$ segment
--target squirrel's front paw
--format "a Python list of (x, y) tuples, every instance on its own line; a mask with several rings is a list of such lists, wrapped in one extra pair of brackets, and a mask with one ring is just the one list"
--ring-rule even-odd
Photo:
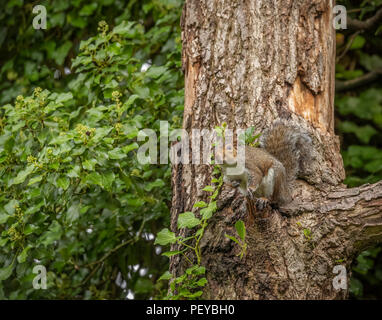
[(268, 199), (264, 198), (260, 198), (256, 199), (256, 204), (255, 202), (256, 208), (256, 209), (261, 211), (262, 210), (263, 210), (268, 206), (270, 205), (270, 201)]

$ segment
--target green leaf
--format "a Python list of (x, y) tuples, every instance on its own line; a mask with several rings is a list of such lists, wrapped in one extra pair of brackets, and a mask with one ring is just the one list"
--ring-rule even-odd
[(61, 226), (57, 220), (53, 221), (49, 227), (47, 232), (46, 232), (40, 237), (39, 242), (45, 246), (47, 246), (51, 244), (60, 239), (63, 233), (62, 227)]
[(0, 247), (2, 247), (8, 242), (9, 238), (0, 238)]
[(29, 245), (28, 246), (24, 248), (22, 252), (18, 255), (17, 260), (20, 264), (21, 263), (25, 262), (28, 254), (28, 252), (32, 247), (33, 246)]
[(223, 128), (219, 127), (215, 127), (215, 130), (217, 134), (219, 137), (223, 137)]
[(201, 223), (201, 221), (195, 217), (194, 213), (190, 212), (187, 212), (180, 214), (178, 218), (178, 227), (179, 229), (184, 228), (193, 228)]
[(179, 254), (183, 253), (183, 251), (170, 251), (162, 253), (162, 255), (168, 257), (168, 258)]
[(200, 210), (200, 213), (205, 220), (210, 219), (212, 217), (213, 213), (215, 213), (217, 209), (216, 201), (214, 201), (209, 204), (207, 208), (204, 208)]
[(57, 179), (57, 185), (58, 187), (64, 189), (62, 190), (67, 190), (70, 184), (70, 179), (64, 176)]
[(29, 186), (41, 181), (43, 178), (43, 177), (44, 176), (41, 175), (37, 176), (33, 178), (30, 179), (27, 186)]
[(66, 221), (69, 223), (71, 223), (78, 219), (78, 218), (80, 215), (80, 205), (78, 203), (71, 205), (68, 209), (66, 215)]
[(144, 87), (136, 86), (134, 89), (137, 94), (140, 98), (145, 100), (148, 99), (149, 99), (150, 95), (150, 89), (148, 87)]
[(163, 66), (158, 67), (154, 66), (151, 66), (146, 72), (146, 76), (152, 78), (156, 79), (163, 75), (166, 70), (167, 72), (167, 68)]
[(362, 297), (363, 295), (363, 285), (361, 281), (353, 277), (350, 280), (350, 284), (349, 289), (351, 293), (358, 297)]
[(243, 242), (245, 242), (246, 232), (246, 230), (244, 222), (242, 220), (238, 220), (235, 224), (235, 228), (239, 236)]
[(127, 154), (129, 152), (140, 147), (139, 146), (136, 142), (133, 143), (128, 145), (122, 148), (123, 152)]
[(196, 202), (193, 207), (196, 208), (202, 208), (207, 207), (207, 203), (203, 201), (198, 201), (200, 202)]
[(360, 141), (366, 144), (368, 144), (369, 143), (371, 138), (379, 132), (369, 125), (363, 126), (358, 126), (352, 122), (348, 121), (344, 121), (340, 123), (339, 122), (339, 126), (340, 130), (346, 133), (354, 133)]
[(165, 273), (161, 275), (161, 276), (158, 280), (158, 281), (165, 280), (167, 281), (172, 279), (172, 274), (168, 271), (165, 272)]
[(0, 268), (0, 281), (2, 281), (8, 279), (11, 275), (14, 267), (14, 263), (12, 263), (8, 266), (3, 268)]
[(165, 185), (164, 181), (160, 179), (156, 179), (155, 181), (147, 184), (144, 188), (144, 190), (149, 192), (153, 190), (151, 189), (157, 188), (161, 188), (165, 186)]
[(24, 235), (28, 235), (33, 233), (38, 230), (39, 230), (39, 227), (35, 225), (31, 224), (29, 224), (25, 227), (24, 231)]
[(205, 274), (206, 270), (207, 269), (203, 266), (200, 266), (193, 272), (197, 275)]
[(93, 3), (83, 6), (81, 10), (79, 11), (79, 15), (82, 16), (88, 16), (92, 15), (95, 10), (97, 9), (98, 5), (98, 3), (97, 2), (93, 2)]
[(205, 286), (207, 283), (207, 279), (205, 278), (200, 278), (202, 279), (198, 280), (196, 284), (201, 287)]
[(134, 22), (129, 22), (123, 21), (123, 22), (115, 27), (114, 28), (112, 32), (116, 34), (119, 34), (124, 36), (128, 38), (133, 38), (139, 35), (139, 28), (135, 27), (136, 23)]
[(201, 295), (202, 297), (203, 291), (198, 291), (192, 294), (188, 295), (187, 294), (187, 298), (191, 299), (200, 297)]
[(193, 274), (198, 268), (200, 266), (196, 265), (192, 265), (194, 266), (188, 268), (187, 270), (186, 268), (186, 274), (189, 275)]
[(93, 184), (101, 186), (103, 185), (102, 182), (102, 177), (99, 173), (95, 172), (93, 172), (87, 175), (85, 180), (87, 184), (88, 183)]
[(361, 49), (363, 48), (366, 42), (366, 40), (363, 36), (357, 35), (359, 36), (356, 36), (350, 48), (350, 50), (354, 50)]
[(15, 185), (23, 183), (28, 176), (28, 175), (32, 173), (34, 169), (34, 165), (30, 165), (24, 170), (20, 171), (16, 177), (11, 183), (11, 185)]
[(147, 293), (152, 292), (153, 288), (153, 284), (151, 280), (146, 278), (138, 278), (134, 286), (134, 292), (138, 294), (141, 293)]
[(55, 101), (55, 103), (62, 103), (73, 99), (73, 96), (71, 92), (67, 92), (69, 93), (62, 93), (58, 95)]
[(72, 42), (70, 41), (66, 41), (66, 42), (52, 52), (51, 56), (55, 61), (57, 64), (58, 65), (62, 66), (64, 62), (66, 57), (68, 54), (72, 46)]
[(173, 244), (176, 242), (176, 238), (175, 233), (171, 232), (166, 228), (164, 229), (163, 229), (158, 233), (155, 241), (154, 244), (164, 245)]
[(212, 192), (216, 190), (215, 189), (213, 186), (207, 186), (203, 188), (202, 191)]
[(75, 165), (72, 169), (67, 172), (67, 176), (70, 178), (78, 178), (80, 175), (81, 169), (79, 165)]
[(6, 213), (7, 212), (0, 211), (0, 224), (2, 224), (6, 223), (9, 218), (12, 216)]
[(93, 159), (88, 159), (90, 160), (86, 160), (82, 163), (82, 167), (86, 170), (90, 171), (94, 171), (95, 169), (95, 165), (97, 164), (97, 160)]
[(115, 174), (113, 172), (109, 172), (107, 173), (102, 175), (102, 187), (109, 191), (110, 191), (113, 183), (115, 179)]
[(225, 234), (225, 238), (226, 237), (233, 241), (239, 245), (240, 245), (240, 243), (238, 239), (236, 237), (228, 235), (229, 234)]
[(125, 152), (120, 148), (118, 147), (108, 152), (110, 159), (119, 160), (125, 158), (127, 156)]

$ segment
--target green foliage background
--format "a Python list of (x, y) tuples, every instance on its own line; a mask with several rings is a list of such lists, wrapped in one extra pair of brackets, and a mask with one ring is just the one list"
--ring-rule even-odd
[[(342, 152), (347, 176), (345, 183), (351, 187), (357, 186), (367, 183), (374, 183), (382, 179), (382, 88), (380, 78), (374, 82), (355, 89), (336, 94), (336, 127), (341, 139)], [(336, 74), (336, 79), (342, 81), (355, 79), (363, 75), (382, 67), (382, 23), (371, 29), (357, 34), (353, 31), (341, 30), (337, 31), (337, 56), (343, 58), (337, 59)], [(358, 256), (353, 263), (353, 275), (350, 286), (351, 297), (359, 299), (382, 299), (382, 245), (365, 251)], [(355, 1), (345, 0), (336, 2), (345, 6), (350, 16), (355, 19), (362, 20), (372, 17), (382, 4), (382, 0), (373, 0)]]
[[(34, 1), (12, 0), (1, 3), (0, 20), (0, 299), (123, 299), (127, 296), (144, 299), (161, 295), (167, 290), (155, 281), (168, 269), (167, 258), (161, 256), (152, 236), (169, 224), (170, 184), (170, 167), (161, 165), (141, 165), (136, 161), (137, 133), (142, 128), (153, 128), (159, 136), (159, 120), (169, 120), (171, 128), (180, 128), (183, 108), (184, 84), (181, 69), (180, 19), (182, 0), (132, 0), (126, 1), (52, 0), (38, 2), (47, 8), (48, 29), (35, 31), (32, 26)], [(346, 182), (350, 187), (382, 179), (382, 89), (379, 82), (336, 96), (337, 128), (342, 140), (343, 154), (348, 176)], [(343, 80), (355, 78), (382, 65), (382, 42), (377, 30), (360, 33), (337, 66), (337, 79)], [(382, 246), (363, 252), (355, 261), (351, 289), (353, 298), (382, 298)], [(380, 1), (337, 1), (347, 6), (354, 18), (366, 19), (382, 5)], [(48, 271), (48, 290), (32, 289), (33, 269), (34, 265), (44, 265)], [(338, 31), (338, 52), (342, 51), (351, 37), (351, 33)]]
[[(155, 287), (157, 278), (167, 269), (167, 259), (154, 250), (154, 234), (165, 225), (169, 225), (170, 182), (170, 167), (162, 165), (140, 165), (136, 156), (138, 130), (149, 127), (159, 133), (159, 120), (169, 120), (171, 127), (180, 127), (183, 105), (183, 78), (180, 65), (180, 34), (179, 23), (182, 1), (86, 1), (71, 1), (42, 1), (48, 12), (48, 29), (35, 31), (32, 27), (32, 5), (22, 1), (8, 1), (0, 14), (1, 31), (0, 36), (1, 47), (0, 176), (0, 298), (17, 299), (55, 298), (60, 299), (121, 299), (127, 296), (144, 299), (159, 293), (161, 287)], [(45, 266), (48, 272), (48, 290), (36, 290), (32, 289), (33, 267), (38, 264)]]

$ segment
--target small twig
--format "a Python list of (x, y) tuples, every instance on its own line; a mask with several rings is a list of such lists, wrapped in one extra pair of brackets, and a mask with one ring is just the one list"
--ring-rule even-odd
[(362, 21), (348, 17), (347, 22), (347, 29), (352, 30), (365, 30), (373, 28), (382, 18), (382, 8), (378, 10), (374, 16), (364, 21)]
[(100, 259), (96, 261), (90, 263), (80, 267), (89, 267), (93, 265), (97, 265), (95, 267), (89, 274), (81, 283), (76, 286), (76, 288), (81, 286), (87, 283), (101, 266), (104, 261), (113, 253), (117, 251), (121, 248), (128, 244), (138, 241), (142, 233), (146, 220), (143, 220), (138, 233), (137, 236), (122, 243), (112, 249), (107, 253)]
[(117, 251), (121, 248), (128, 244), (130, 244), (137, 241), (140, 237), (142, 233), (143, 228), (146, 221), (144, 219), (140, 227), (138, 234), (135, 238), (130, 239), (120, 244), (108, 252), (100, 259), (83, 266), (81, 267), (88, 267), (93, 265), (102, 263), (104, 261), (113, 253)]
[(356, 32), (352, 35), (351, 36), (345, 48), (341, 54), (336, 58), (336, 62), (338, 63), (346, 54), (350, 49), (355, 39), (361, 32), (359, 29), (357, 32)]
[(348, 9), (347, 13), (354, 13), (362, 11), (362, 8), (357, 8), (349, 10)]
[(81, 283), (76, 286), (75, 287), (75, 288), (80, 287), (87, 283), (92, 277), (100, 267), (102, 265), (100, 264), (98, 265), (97, 265)]
[(364, 75), (355, 79), (344, 81), (336, 80), (336, 92), (344, 91), (354, 89), (361, 86), (371, 82), (375, 80), (381, 75), (382, 75), (382, 68), (379, 68)]

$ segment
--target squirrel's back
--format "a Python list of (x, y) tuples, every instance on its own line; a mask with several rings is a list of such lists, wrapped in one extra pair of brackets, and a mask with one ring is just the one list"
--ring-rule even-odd
[(303, 163), (309, 163), (312, 147), (312, 140), (307, 132), (305, 132), (299, 128), (294, 126), (290, 126), (278, 121), (270, 128), (264, 131), (260, 139), (260, 146), (282, 163), (286, 171), (288, 181), (294, 181), (299, 175), (303, 166)]

